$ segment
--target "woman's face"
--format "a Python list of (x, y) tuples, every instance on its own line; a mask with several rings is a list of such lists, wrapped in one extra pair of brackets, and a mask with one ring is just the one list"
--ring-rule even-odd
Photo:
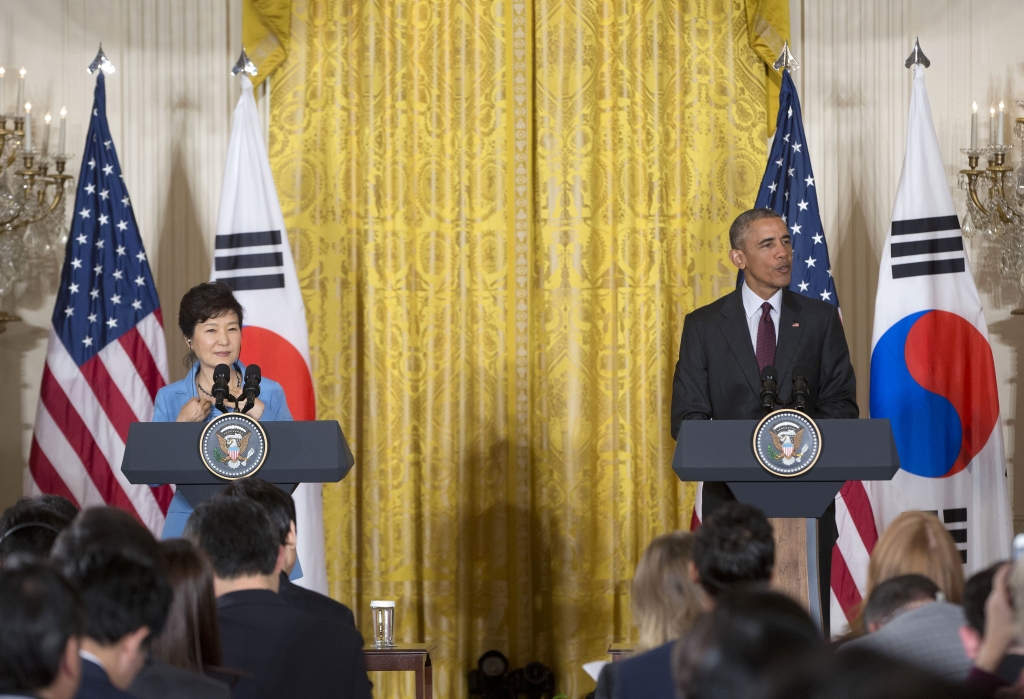
[(241, 326), (235, 313), (230, 311), (217, 317), (210, 318), (197, 324), (191, 341), (191, 348), (203, 366), (212, 370), (219, 364), (232, 364), (238, 359), (241, 345)]

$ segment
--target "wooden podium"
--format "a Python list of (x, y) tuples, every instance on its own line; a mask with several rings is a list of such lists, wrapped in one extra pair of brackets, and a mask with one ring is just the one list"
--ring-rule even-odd
[(725, 481), (738, 501), (755, 506), (771, 520), (776, 540), (775, 587), (802, 602), (820, 628), (822, 619), (819, 586), (817, 523), (846, 481), (890, 480), (898, 471), (900, 462), (888, 419), (823, 420), (816, 420), (821, 432), (821, 451), (817, 462), (809, 471), (794, 477), (780, 477), (769, 472), (758, 463), (753, 452), (753, 434), (759, 420), (685, 420), (681, 423), (672, 467), (682, 481)]

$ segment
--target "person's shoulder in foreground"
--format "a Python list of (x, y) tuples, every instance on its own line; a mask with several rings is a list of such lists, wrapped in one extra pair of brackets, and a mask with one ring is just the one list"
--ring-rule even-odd
[(227, 685), (209, 677), (175, 667), (150, 657), (129, 688), (130, 694), (141, 699), (230, 699), (231, 691)]
[(675, 690), (672, 669), (672, 651), (675, 641), (671, 641), (648, 651), (606, 667), (602, 673), (608, 675), (607, 681), (610, 686), (609, 696), (615, 699), (675, 699)]
[(336, 620), (354, 627), (355, 626), (354, 615), (349, 607), (327, 596), (297, 585), (289, 580), (286, 574), (282, 573), (280, 577), (279, 595), (288, 605), (312, 615)]

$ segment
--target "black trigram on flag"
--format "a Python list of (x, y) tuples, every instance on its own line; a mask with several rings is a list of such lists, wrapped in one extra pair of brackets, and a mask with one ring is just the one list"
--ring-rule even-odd
[(966, 564), (967, 560), (967, 543), (968, 539), (967, 532), (967, 508), (942, 509), (941, 513), (933, 510), (927, 512), (937, 515), (951, 535), (961, 556), (962, 563)]
[[(893, 279), (897, 279), (927, 275), (958, 273), (965, 271), (964, 244), (957, 215), (938, 217), (893, 221), (891, 250)], [(896, 258), (920, 258), (910, 262), (896, 264)], [(914, 240), (897, 241), (896, 236), (912, 236)]]

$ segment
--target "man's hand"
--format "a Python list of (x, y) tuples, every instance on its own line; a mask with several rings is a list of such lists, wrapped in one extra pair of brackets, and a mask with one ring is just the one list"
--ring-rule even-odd
[(210, 410), (211, 403), (199, 398), (191, 398), (182, 408), (176, 420), (178, 422), (202, 422), (206, 420)]
[(1016, 613), (1012, 605), (1007, 582), (1011, 569), (1011, 564), (1006, 564), (999, 569), (994, 577), (992, 590), (985, 604), (985, 632), (974, 663), (974, 667), (994, 675), (1007, 651), (1015, 641), (1015, 621)]

